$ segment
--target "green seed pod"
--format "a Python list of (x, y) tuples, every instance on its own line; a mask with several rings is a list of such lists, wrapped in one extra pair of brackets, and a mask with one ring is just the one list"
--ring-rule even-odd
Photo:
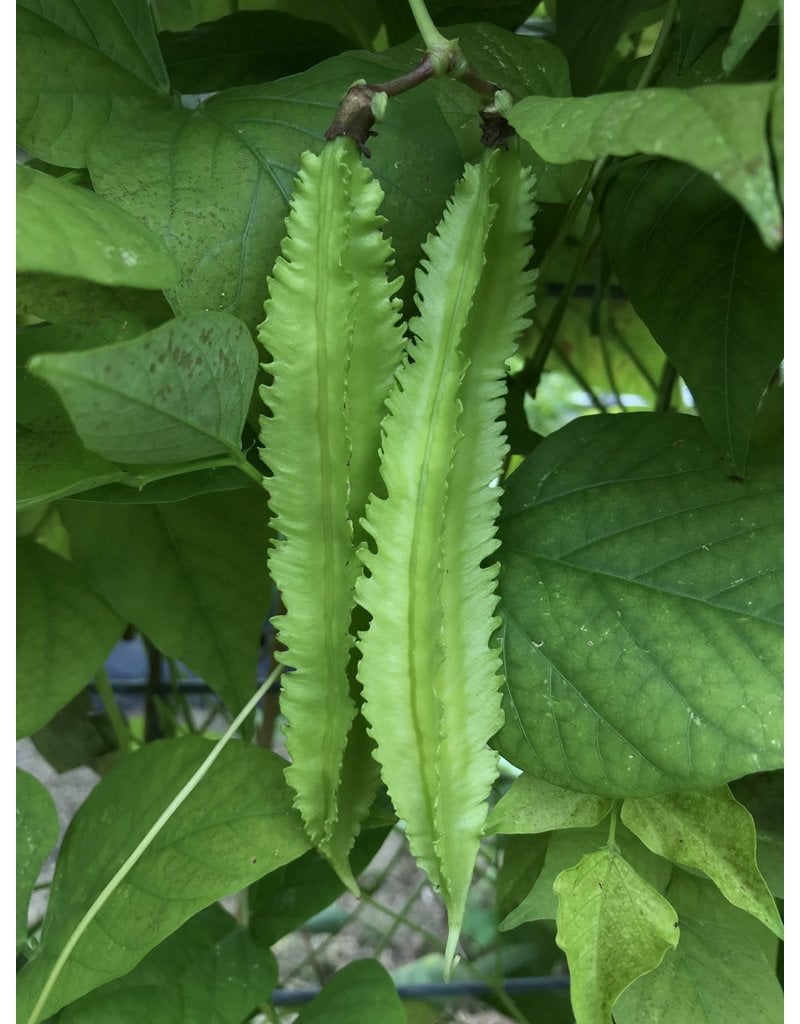
[(384, 422), (381, 469), (388, 497), (370, 497), (364, 524), (377, 550), (359, 549), (368, 573), (357, 581), (357, 599), (373, 618), (359, 641), (362, 656), (359, 669), (367, 718), (385, 782), (399, 817), (405, 821), (410, 848), (447, 905), (449, 925), (445, 970), (451, 970), (498, 760), (486, 744), (502, 724), (500, 654), (489, 643), (497, 624), (496, 565), (481, 565), (498, 547), (495, 528), (501, 489), (495, 485), (507, 449), (501, 423), (506, 365), (532, 306), (532, 274), (526, 271), (533, 204), (533, 178), (514, 156), (492, 151), (476, 166), (467, 166), (437, 230), (423, 246), (426, 258), (417, 277), (419, 316), (409, 324), (416, 338), (397, 376)]
[[(351, 693), (354, 585), (361, 568), (355, 554), (354, 525), (363, 513), (367, 494), (377, 486), (380, 419), (404, 341), (396, 293), (402, 280), (387, 281), (392, 249), (379, 231), (383, 221), (376, 213), (384, 193), (360, 160), (353, 140), (340, 138), (324, 147), (321, 154), (304, 153), (295, 183), (285, 239), (272, 276), (259, 338), (272, 359), (265, 366), (273, 381), (260, 393), (271, 414), (260, 419), (262, 458), (273, 474), (266, 481), (276, 537), (269, 554), (270, 571), (282, 595), (287, 613), (275, 621), (279, 639), (286, 648), (279, 658), (295, 671), (283, 675), (281, 707), (287, 719), (286, 742), (292, 761), (286, 772), (309, 836), (352, 890), (358, 891), (348, 864), (348, 854), (378, 783), (365, 743), (357, 738), (347, 766), (348, 793), (342, 792), (346, 744), (357, 709)], [(364, 770), (356, 770), (351, 762), (356, 755)]]

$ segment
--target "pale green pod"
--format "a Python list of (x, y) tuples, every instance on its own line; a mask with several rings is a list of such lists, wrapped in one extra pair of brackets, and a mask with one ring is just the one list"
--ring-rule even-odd
[(506, 445), (501, 423), (505, 365), (532, 305), (531, 275), (525, 272), (533, 211), (532, 178), (514, 157), (492, 152), (477, 166), (468, 166), (438, 228), (424, 246), (426, 258), (417, 279), (420, 316), (410, 323), (416, 339), (387, 404), (381, 468), (388, 498), (370, 498), (365, 524), (378, 550), (359, 549), (369, 574), (357, 580), (357, 598), (373, 618), (360, 640), (364, 707), (386, 784), (399, 817), (405, 821), (410, 847), (447, 906), (449, 923), (447, 970), (453, 960), (498, 759), (486, 744), (502, 724), (499, 653), (489, 645), (496, 623), (496, 568), (480, 566), (496, 549), (495, 527), (501, 489), (490, 486), (499, 475)]
[[(349, 793), (341, 792), (346, 743), (356, 711), (349, 680), (353, 641), (351, 629), (355, 580), (361, 569), (355, 554), (353, 524), (377, 478), (380, 423), (392, 376), (386, 364), (397, 365), (404, 340), (395, 294), (401, 282), (386, 279), (392, 249), (381, 233), (377, 208), (384, 194), (360, 161), (353, 141), (342, 137), (325, 146), (320, 155), (305, 152), (294, 187), (286, 237), (274, 269), (259, 338), (272, 359), (265, 367), (274, 380), (260, 392), (272, 415), (260, 418), (262, 458), (273, 474), (266, 482), (276, 538), (269, 553), (270, 570), (287, 610), (275, 623), (284, 648), (279, 659), (295, 671), (283, 675), (281, 708), (287, 720), (286, 743), (292, 762), (286, 772), (311, 841), (327, 856), (345, 883), (357, 890), (346, 859), (375, 789), (371, 763), (361, 773), (348, 766)], [(347, 761), (369, 758), (359, 741)]]

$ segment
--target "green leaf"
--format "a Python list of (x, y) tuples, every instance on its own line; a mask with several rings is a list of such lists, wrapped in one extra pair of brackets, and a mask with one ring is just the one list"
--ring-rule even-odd
[(102, 285), (157, 289), (173, 286), (178, 280), (178, 267), (169, 250), (153, 232), (124, 209), (83, 188), (62, 182), (44, 173), (17, 164), (16, 175), (17, 197), (17, 231), (16, 264), (18, 272), (44, 272), (82, 278)]
[(784, 202), (784, 95), (783, 72), (781, 67), (779, 80), (774, 84), (770, 109), (769, 130), (771, 144), (773, 152), (777, 179), (781, 201)]
[[(769, 958), (735, 916), (720, 915), (715, 900), (732, 910), (704, 880), (678, 873), (684, 883), (679, 886), (671, 885), (667, 894), (679, 914), (680, 940), (676, 949), (669, 953), (657, 969), (639, 979), (624, 992), (614, 1007), (614, 1017), (618, 1024), (720, 1024), (751, 1024), (756, 1020), (769, 1024), (779, 1024), (783, 1019), (783, 993), (775, 972), (774, 957)], [(739, 911), (732, 912), (746, 923), (749, 919)]]
[[(289, 14), (306, 22), (321, 22), (347, 35), (352, 42), (368, 47), (372, 37), (380, 27), (381, 16), (377, 0), (361, 0), (355, 9), (353, 4), (333, 3), (328, 0), (249, 0), (237, 4), (238, 8), (249, 7)], [(216, 22), (231, 12), (231, 0), (158, 0), (155, 4), (159, 28), (175, 31), (187, 30), (206, 22)]]
[(364, 708), (384, 780), (399, 817), (406, 821), (410, 847), (447, 905), (450, 934), (444, 961), (451, 965), (497, 763), (484, 745), (500, 724), (498, 658), (489, 643), (494, 626), (496, 564), (482, 565), (496, 550), (495, 523), (499, 494), (489, 486), (496, 479), (506, 448), (498, 419), (504, 407), (503, 369), (532, 305), (531, 275), (525, 272), (533, 202), (531, 177), (513, 157), (493, 153), (478, 166), (468, 165), (435, 235), (427, 240), (418, 280), (420, 315), (409, 324), (417, 338), (397, 375), (384, 422), (381, 471), (389, 497), (371, 496), (364, 525), (377, 545), (377, 555), (365, 546), (359, 551), (369, 573), (356, 581), (357, 599), (373, 618), (360, 639), (359, 678), (363, 686)]
[(352, 47), (352, 41), (322, 23), (300, 19), (279, 11), (241, 11), (185, 32), (160, 32), (159, 40), (172, 87), (183, 93), (202, 93), (218, 91), (229, 87), (262, 83), (300, 72)]
[(213, 1020), (215, 1024), (240, 1024), (256, 1005), (266, 1002), (277, 981), (277, 965), (272, 954), (255, 943), (218, 904), (195, 916), (155, 948), (128, 974), (95, 990), (63, 1010), (59, 1019), (64, 1024), (107, 1024), (111, 1019), (117, 1024), (139, 1024), (145, 1018), (149, 1024), (195, 1024), (199, 1021)]
[(37, 751), (59, 774), (86, 765), (99, 775), (104, 775), (121, 755), (113, 728), (106, 713), (99, 713), (87, 686), (50, 719), (46, 725), (32, 734), (31, 740)]
[(732, 795), (727, 785), (708, 792), (672, 794), (654, 799), (624, 801), (621, 814), (623, 822), (652, 850), (678, 864), (703, 871), (731, 903), (756, 917), (779, 937), (783, 936), (783, 927), (774, 900), (756, 864), (756, 831), (751, 815)]
[(764, 391), (781, 360), (783, 351), (783, 258), (766, 250), (743, 212), (706, 178), (674, 164), (660, 162), (622, 170), (606, 191), (601, 213), (604, 239), (616, 274), (635, 308), (691, 390), (712, 441), (733, 463), (735, 472), (743, 475), (753, 423)]
[(372, 1024), (379, 1019), (382, 1024), (407, 1024), (406, 1013), (388, 973), (376, 960), (365, 959), (352, 962), (337, 972), (327, 983), (320, 994), (297, 1016), (296, 1024)]
[(722, 66), (728, 74), (736, 67), (773, 19), (779, 13), (780, 0), (743, 0), (738, 18), (722, 56)]
[(594, 91), (601, 81), (606, 63), (620, 37), (631, 20), (638, 14), (652, 10), (658, 6), (653, 0), (558, 0), (556, 15), (556, 43), (569, 59), (573, 87), (576, 95), (584, 95)]
[(726, 478), (696, 418), (643, 413), (578, 419), (544, 440), (507, 482), (500, 532), (504, 552), (500, 578), (506, 721), (496, 740), (500, 753), (517, 766), (558, 786), (608, 796), (651, 796), (670, 791), (707, 789), (752, 771), (778, 767), (782, 764), (781, 471), (777, 466), (759, 465), (745, 483)]
[(703, 0), (702, 4), (694, 0), (679, 0), (680, 17), (678, 23), (678, 33), (680, 41), (681, 61), (682, 66), (693, 63), (700, 54), (717, 35), (735, 24), (737, 13), (741, 5), (741, 0)]
[[(264, 283), (279, 253), (292, 185), (304, 150), (321, 151), (325, 132), (345, 91), (355, 80), (382, 81), (407, 71), (409, 65), (387, 54), (347, 54), (325, 61), (299, 76), (217, 94), (195, 110), (147, 117), (107, 131), (91, 151), (91, 172), (96, 191), (129, 210), (165, 240), (180, 265), (181, 281), (167, 294), (177, 314), (214, 310), (231, 312), (253, 329), (263, 318)], [(433, 228), (461, 166), (459, 151), (430, 89), (417, 89), (391, 99), (370, 164), (386, 195), (383, 211), (390, 224), (400, 272), (409, 278), (424, 237)], [(409, 152), (408, 137), (424, 137), (425, 145)]]
[[(248, 895), (249, 929), (254, 938), (263, 946), (271, 946), (280, 938), (299, 928), (312, 917), (329, 907), (345, 890), (345, 884), (332, 868), (328, 860), (314, 850), (310, 850), (301, 857), (261, 879), (250, 888)], [(356, 877), (368, 866), (391, 830), (387, 827), (365, 827), (355, 841), (351, 854), (351, 869)]]
[(254, 489), (198, 496), (185, 501), (151, 505), (111, 505), (63, 502), (59, 510), (69, 534), (73, 557), (99, 592), (128, 620), (140, 628), (162, 652), (186, 664), (214, 688), (232, 711), (242, 707), (254, 690), (260, 635), (270, 598), (265, 556), (268, 538), (268, 516), (264, 492)]
[(240, 451), (240, 439), (257, 371), (257, 354), (249, 333), (242, 323), (225, 314), (200, 314), (172, 321), (131, 341), (83, 352), (35, 356), (29, 364), (30, 372), (48, 381), (60, 395), (85, 446), (108, 459), (120, 462), (169, 464)]
[(523, 834), (545, 832), (557, 829), (590, 827), (599, 823), (608, 813), (611, 807), (611, 801), (605, 798), (578, 793), (555, 786), (528, 774), (524, 774), (514, 781), (509, 791), (495, 806), (489, 816), (484, 830), (486, 834)]
[(75, 0), (67, 5), (61, 0), (17, 0), (17, 121), (19, 142), (35, 156), (64, 167), (86, 167), (86, 148), (98, 131), (118, 118), (134, 117), (169, 106), (168, 83), (147, 0), (118, 0), (112, 5), (103, 0)]
[(16, 948), (18, 953), (28, 938), (28, 909), (29, 901), (43, 864), (58, 839), (59, 823), (55, 805), (48, 791), (36, 778), (17, 768), (16, 773)]
[(611, 1024), (611, 1010), (619, 995), (637, 978), (656, 968), (669, 950), (677, 946), (679, 935), (677, 916), (672, 906), (615, 851), (607, 848), (585, 856), (577, 866), (561, 873), (554, 886), (558, 899), (557, 942), (567, 955), (570, 970), (572, 1006), (579, 1024)]
[[(69, 1002), (130, 971), (146, 954), (196, 912), (304, 853), (308, 845), (299, 819), (291, 809), (291, 794), (282, 777), (284, 761), (266, 750), (235, 741), (225, 747), (206, 778), (173, 815), (161, 832), (84, 928), (41, 1012), (44, 1019)], [(29, 1014), (59, 955), (88, 911), (183, 785), (195, 773), (210, 751), (211, 744), (198, 736), (152, 742), (124, 759), (99, 783), (76, 814), (64, 840), (53, 881), (38, 956), (19, 974), (18, 1019), (34, 1023)]]
[(652, 88), (633, 92), (611, 93), (585, 98), (555, 98), (531, 96), (514, 105), (507, 119), (540, 156), (550, 162), (564, 163), (610, 156), (628, 156), (640, 153), (656, 155), (682, 161), (710, 176), (741, 205), (756, 226), (765, 245), (774, 250), (783, 238), (782, 216), (772, 173), (766, 128), (772, 85), (765, 83), (702, 86), (692, 89)]
[(18, 434), (16, 452), (17, 510), (21, 511), (38, 505), (119, 480), (122, 474), (120, 469), (86, 449), (65, 417), (59, 416), (49, 420), (37, 421), (32, 428), (22, 428)]
[(125, 622), (87, 582), (77, 567), (34, 542), (22, 539), (17, 542), (17, 736), (25, 736), (45, 725), (51, 717), (84, 687), (103, 663), (125, 628)]
[(59, 275), (25, 273), (16, 275), (16, 298), (18, 314), (36, 317), (54, 324), (76, 321), (92, 325), (98, 319), (108, 315), (131, 313), (131, 319), (153, 328), (173, 316), (171, 310), (162, 292), (105, 287), (88, 281)]
[[(527, 922), (556, 918), (558, 903), (554, 887), (556, 880), (561, 873), (574, 866), (586, 855), (602, 849), (608, 844), (609, 827), (605, 824), (600, 827), (586, 828), (567, 828), (550, 834), (541, 871), (521, 901), (509, 911), (499, 926), (502, 931), (514, 929)], [(663, 891), (669, 880), (672, 868), (668, 861), (654, 855), (632, 834), (618, 823), (616, 829), (616, 842), (626, 862), (655, 889)]]

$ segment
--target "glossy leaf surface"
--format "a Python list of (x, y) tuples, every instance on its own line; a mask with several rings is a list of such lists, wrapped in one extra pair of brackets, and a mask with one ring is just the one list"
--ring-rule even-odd
[(514, 764), (558, 786), (607, 796), (650, 796), (675, 790), (708, 788), (750, 772), (782, 764), (781, 475), (778, 467), (758, 466), (746, 482), (729, 479), (705, 441), (700, 421), (689, 417), (631, 414), (578, 419), (545, 440), (507, 482), (500, 528), (503, 554), (501, 581), (506, 721), (496, 740), (500, 752)]

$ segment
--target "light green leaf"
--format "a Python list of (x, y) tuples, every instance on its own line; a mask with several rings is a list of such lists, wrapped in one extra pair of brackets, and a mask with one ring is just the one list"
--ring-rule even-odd
[(558, 896), (557, 943), (567, 954), (570, 972), (572, 1005), (578, 1024), (611, 1024), (611, 1010), (619, 995), (636, 979), (657, 967), (667, 952), (677, 946), (679, 935), (677, 916), (671, 905), (614, 850), (605, 849), (585, 856), (577, 866), (561, 873), (553, 885)]
[(125, 619), (139, 627), (162, 651), (186, 664), (214, 688), (232, 711), (241, 708), (254, 690), (261, 629), (271, 600), (265, 557), (268, 538), (268, 514), (264, 492), (254, 489), (203, 495), (179, 502), (150, 505), (116, 505), (81, 502), (63, 502), (59, 510), (69, 534), (73, 557), (94, 586)]
[(604, 239), (614, 270), (637, 311), (692, 392), (703, 421), (715, 446), (730, 460), (737, 475), (744, 475), (752, 427), (764, 392), (783, 355), (783, 256), (767, 252), (746, 216), (712, 182), (684, 167), (661, 162), (621, 170), (606, 190), (601, 213)]
[(757, 227), (765, 245), (774, 250), (783, 239), (782, 216), (774, 185), (766, 128), (772, 85), (765, 83), (702, 86), (692, 89), (654, 88), (582, 98), (529, 97), (515, 104), (507, 120), (545, 161), (565, 163), (609, 156), (630, 156), (641, 152), (682, 161), (710, 176), (742, 206)]
[(756, 831), (751, 815), (732, 795), (727, 785), (708, 792), (671, 794), (654, 799), (624, 801), (621, 816), (626, 825), (652, 850), (676, 863), (704, 871), (731, 903), (753, 915), (781, 938), (784, 931), (774, 900), (756, 864)]
[[(375, 789), (354, 802), (352, 787), (342, 793), (346, 741), (356, 712), (347, 673), (354, 641), (350, 632), (359, 564), (355, 555), (354, 525), (364, 513), (367, 495), (377, 486), (381, 417), (404, 342), (395, 293), (401, 282), (387, 280), (392, 247), (382, 238), (377, 210), (383, 195), (350, 138), (340, 138), (324, 148), (320, 157), (306, 151), (294, 188), (286, 238), (272, 276), (259, 338), (272, 360), (264, 365), (273, 382), (260, 393), (272, 415), (261, 417), (262, 458), (272, 473), (269, 488), (275, 538), (268, 563), (287, 610), (276, 622), (282, 647), (281, 660), (295, 670), (284, 679), (281, 706), (287, 720), (286, 741), (292, 764), (286, 771), (312, 842), (321, 849), (353, 890), (358, 889), (347, 865), (347, 856), (360, 824), (358, 812), (351, 820), (344, 807), (365, 814)], [(321, 593), (309, 591), (308, 580), (321, 575)]]
[(17, 542), (17, 736), (26, 736), (40, 728), (90, 681), (124, 631), (125, 622), (88, 583), (76, 566), (36, 543), (24, 539)]
[(357, 581), (357, 600), (373, 616), (368, 630), (361, 634), (359, 674), (377, 759), (399, 817), (406, 821), (410, 847), (447, 905), (450, 932), (444, 961), (451, 965), (497, 762), (484, 745), (500, 724), (498, 658), (489, 643), (494, 626), (496, 564), (480, 566), (497, 549), (494, 527), (499, 493), (491, 488), (506, 449), (498, 417), (503, 413), (504, 367), (531, 306), (528, 242), (533, 204), (530, 177), (513, 158), (494, 153), (479, 166), (468, 165), (437, 231), (424, 246), (425, 256), (417, 279), (420, 315), (409, 324), (417, 339), (397, 376), (383, 427), (382, 474), (389, 498), (371, 497), (364, 525), (376, 542), (378, 554), (365, 547), (359, 552), (370, 574)]
[(28, 938), (28, 904), (43, 864), (58, 839), (59, 825), (55, 804), (46, 788), (31, 775), (17, 768), (16, 773), (16, 948), (18, 953)]
[(86, 167), (86, 148), (98, 131), (118, 118), (136, 117), (149, 111), (169, 108), (168, 83), (147, 0), (74, 0), (66, 4), (61, 0), (18, 0), (17, 9), (17, 123), (19, 142), (37, 157), (63, 167)]
[[(269, 751), (234, 741), (224, 748), (209, 774), (175, 813), (83, 931), (42, 1011), (45, 1019), (61, 1007), (135, 967), (150, 950), (203, 907), (237, 891), (304, 852), (308, 846), (301, 823), (291, 808), (291, 794), (282, 777), (284, 762)], [(72, 820), (57, 863), (38, 954), (19, 974), (18, 1019), (25, 1022), (58, 956), (89, 909), (176, 794), (206, 759), (212, 744), (198, 736), (152, 742), (124, 759), (98, 784)]]
[(240, 439), (257, 371), (257, 352), (244, 324), (225, 314), (201, 314), (172, 321), (131, 341), (83, 352), (34, 356), (29, 365), (30, 372), (48, 381), (60, 395), (85, 446), (109, 460), (144, 464), (185, 462), (227, 452), (240, 453)]
[(545, 832), (557, 829), (590, 827), (599, 823), (608, 813), (611, 807), (611, 801), (605, 798), (578, 793), (555, 786), (529, 774), (524, 774), (513, 782), (509, 791), (495, 806), (488, 817), (485, 829), (485, 834), (524, 834)]
[(500, 527), (503, 551), (501, 580), (506, 721), (495, 742), (511, 763), (558, 786), (608, 796), (648, 796), (685, 789), (709, 788), (751, 772), (782, 765), (782, 476), (780, 468), (761, 464), (744, 483), (726, 477), (696, 418), (642, 413), (577, 419), (544, 440), (507, 482)]
[(784, 202), (784, 94), (783, 71), (781, 67), (779, 80), (774, 84), (770, 112), (770, 138), (775, 160), (776, 175), (781, 201)]
[(213, 905), (194, 917), (152, 950), (129, 974), (97, 989), (64, 1009), (59, 1019), (64, 1024), (138, 1024), (144, 1019), (150, 1024), (191, 1024), (213, 1020), (215, 1024), (240, 1024), (256, 1005), (266, 1002), (277, 981), (277, 964), (268, 949), (260, 947), (219, 905)]
[(783, 1021), (783, 993), (775, 971), (775, 941), (761, 924), (756, 925), (774, 945), (770, 955), (746, 928), (755, 921), (726, 903), (715, 889), (703, 880), (676, 871), (677, 884), (671, 884), (667, 896), (677, 909), (680, 923), (680, 940), (677, 948), (668, 954), (658, 968), (638, 980), (623, 993), (614, 1008), (616, 1024), (714, 1024), (750, 1024), (754, 1021), (777, 1024)]
[(17, 164), (16, 266), (18, 272), (45, 272), (86, 279), (102, 285), (157, 289), (173, 286), (178, 281), (178, 268), (170, 252), (153, 232), (125, 210), (83, 188), (62, 182), (44, 173)]
[(320, 994), (302, 1011), (296, 1020), (296, 1024), (374, 1024), (379, 1020), (384, 1024), (406, 1024), (406, 1014), (389, 974), (376, 960), (365, 959), (352, 962), (337, 972), (327, 983)]
[(742, 0), (741, 10), (727, 45), (722, 55), (722, 66), (728, 74), (735, 68), (779, 11), (781, 0)]
[[(609, 829), (607, 823), (599, 827), (588, 828), (570, 828), (557, 831), (550, 836), (541, 871), (526, 895), (506, 916), (499, 926), (502, 931), (513, 929), (529, 921), (556, 919), (558, 905), (554, 885), (559, 875), (579, 862), (586, 854), (595, 852), (607, 846)], [(668, 861), (654, 855), (634, 836), (618, 823), (616, 829), (616, 842), (626, 862), (655, 889), (663, 891), (669, 880), (672, 868)]]

